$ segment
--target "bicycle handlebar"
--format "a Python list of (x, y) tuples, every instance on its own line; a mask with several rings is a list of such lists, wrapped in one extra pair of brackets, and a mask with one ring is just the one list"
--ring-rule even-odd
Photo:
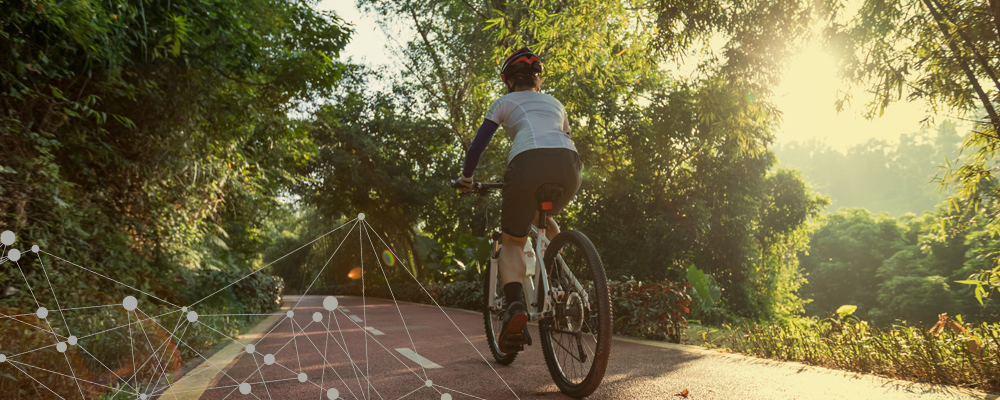
[[(493, 189), (501, 189), (505, 184), (501, 182), (493, 183), (489, 183), (475, 182), (472, 184), (472, 188), (469, 192), (461, 193), (459, 194), (461, 195), (478, 194), (484, 196), (489, 193)], [(456, 184), (452, 186), (456, 188), (460, 188), (462, 187)]]

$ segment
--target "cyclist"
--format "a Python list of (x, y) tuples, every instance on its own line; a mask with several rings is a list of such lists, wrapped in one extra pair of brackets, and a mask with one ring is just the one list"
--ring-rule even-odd
[(523, 47), (506, 58), (501, 67), (500, 76), (507, 89), (507, 94), (494, 101), (486, 113), (485, 118), (467, 152), (462, 176), (454, 182), (465, 193), (472, 188), (473, 174), (481, 156), (498, 128), (502, 126), (512, 142), (502, 192), (501, 221), (503, 245), (499, 257), (500, 274), (508, 310), (504, 316), (499, 343), (500, 350), (505, 353), (523, 349), (523, 345), (530, 342), (526, 325), (529, 320), (524, 297), (523, 281), (526, 273), (526, 266), (523, 252), (532, 223), (537, 223), (537, 204), (535, 192), (541, 185), (551, 183), (560, 184), (564, 189), (563, 195), (554, 202), (546, 222), (549, 227), (546, 233), (550, 240), (560, 231), (551, 216), (556, 214), (573, 198), (580, 186), (582, 164), (570, 137), (569, 123), (564, 106), (551, 95), (540, 93), (541, 75), (544, 69), (540, 60), (528, 47)]

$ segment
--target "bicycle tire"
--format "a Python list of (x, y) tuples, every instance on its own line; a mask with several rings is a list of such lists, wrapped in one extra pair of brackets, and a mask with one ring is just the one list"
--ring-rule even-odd
[[(497, 336), (502, 326), (502, 319), (506, 309), (501, 280), (499, 274), (499, 268), (497, 268), (496, 287), (490, 289), (490, 276), (489, 259), (483, 275), (484, 299), (483, 311), (485, 332), (491, 353), (496, 362), (502, 365), (510, 365), (516, 358), (519, 352), (505, 353), (500, 351), (497, 340)], [(502, 305), (496, 312), (490, 310), (489, 305), (490, 296), (497, 296)], [(498, 258), (499, 251), (494, 254), (494, 258)]]
[[(573, 398), (582, 398), (591, 394), (599, 387), (605, 374), (610, 353), (612, 326), (611, 302), (605, 273), (602, 262), (592, 242), (580, 232), (568, 230), (557, 235), (546, 250), (544, 261), (550, 286), (565, 293), (560, 305), (556, 306), (556, 315), (540, 320), (540, 336), (544, 357), (551, 376), (562, 393)], [(582, 296), (557, 265), (556, 256), (562, 252), (567, 265), (583, 286), (587, 280), (591, 282), (592, 289), (586, 297)], [(577, 368), (571, 364), (573, 360), (580, 361), (584, 366)], [(582, 307), (584, 298), (588, 299), (586, 307)], [(539, 301), (544, 301), (544, 294), (540, 294)], [(588, 358), (592, 360), (589, 366), (585, 366)], [(575, 344), (576, 349), (566, 347)], [(577, 332), (573, 336), (566, 332)]]

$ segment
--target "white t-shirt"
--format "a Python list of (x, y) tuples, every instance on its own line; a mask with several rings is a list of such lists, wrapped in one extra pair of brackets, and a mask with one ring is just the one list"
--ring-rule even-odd
[(510, 93), (494, 101), (487, 112), (485, 118), (502, 126), (512, 141), (512, 145), (508, 159), (508, 163), (518, 154), (531, 149), (544, 148), (565, 148), (576, 151), (569, 134), (570, 130), (568, 120), (564, 106), (553, 96), (529, 90)]

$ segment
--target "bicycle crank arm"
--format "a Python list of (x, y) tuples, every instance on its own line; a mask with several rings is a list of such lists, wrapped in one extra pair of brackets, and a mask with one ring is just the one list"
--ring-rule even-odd
[(543, 319), (554, 316), (554, 311), (548, 311), (546, 312), (531, 312), (530, 315), (530, 322), (536, 322)]

